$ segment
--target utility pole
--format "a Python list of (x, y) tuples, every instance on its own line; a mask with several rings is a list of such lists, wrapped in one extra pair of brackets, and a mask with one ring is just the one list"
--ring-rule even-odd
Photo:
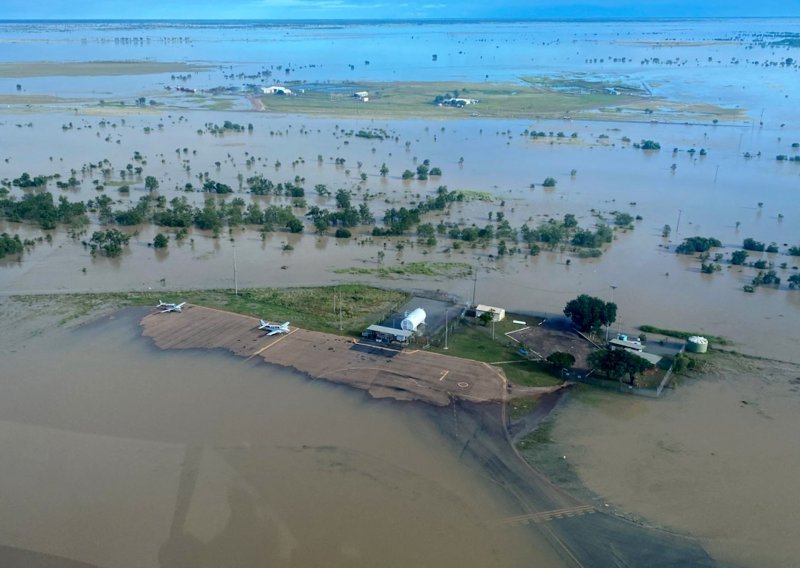
[[(611, 302), (613, 305), (614, 301), (614, 292), (617, 287), (616, 285), (610, 285), (611, 291)], [(610, 323), (607, 323), (606, 330), (606, 343), (608, 343), (609, 337), (609, 331)]]
[(233, 250), (233, 275), (235, 295), (238, 296), (238, 292), (237, 269), (237, 265), (236, 248), (234, 243)]
[(448, 350), (449, 349), (448, 344), (448, 320), (449, 310), (446, 310), (445, 317), (446, 315), (445, 328), (445, 341), (444, 350)]
[(679, 234), (679, 229), (682, 212), (682, 209), (679, 209), (679, 212), (676, 225), (676, 235)]
[(472, 307), (476, 307), (475, 299), (476, 301), (476, 292), (478, 273), (478, 267), (474, 267), (474, 277), (473, 290), (472, 303)]

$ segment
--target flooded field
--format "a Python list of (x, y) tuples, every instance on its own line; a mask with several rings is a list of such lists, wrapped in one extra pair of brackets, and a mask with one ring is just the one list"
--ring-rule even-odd
[(519, 513), (519, 504), (476, 470), (460, 465), (456, 448), (418, 407), (368, 402), (362, 393), (309, 381), (298, 375), (211, 352), (166, 353), (152, 347), (137, 329), (140, 312), (128, 312), (73, 332), (50, 328), (49, 317), (27, 318), (22, 310), (3, 307), (4, 322), (14, 322), (16, 330), (1, 329), (5, 350), (0, 395), (0, 445), (5, 458), (0, 483), (6, 515), (0, 525), (0, 564), (22, 556), (28, 561), (17, 565), (38, 565), (47, 554), (62, 559), (51, 566), (127, 566), (308, 566), (447, 564), (494, 566), (562, 565), (545, 540), (531, 526), (489, 531), (488, 522)]
[[(800, 299), (784, 282), (800, 263), (785, 248), (800, 244), (795, 212), (800, 171), (795, 163), (781, 163), (769, 157), (790, 145), (778, 132), (760, 128), (544, 121), (368, 121), (270, 116), (253, 113), (192, 113), (186, 115), (131, 114), (124, 117), (83, 117), (64, 114), (4, 115), (0, 129), (15, 144), (3, 149), (0, 178), (13, 179), (23, 172), (70, 177), (74, 169), (81, 184), (74, 189), (54, 191), (74, 201), (109, 196), (118, 210), (133, 207), (145, 193), (143, 175), (159, 179), (158, 196), (185, 197), (190, 204), (201, 207), (205, 198), (230, 201), (234, 196), (263, 207), (292, 204), (292, 198), (250, 195), (242, 180), (259, 174), (278, 183), (304, 180), (307, 206), (335, 208), (334, 196), (317, 196), (314, 186), (349, 190), (353, 203), (365, 203), (379, 222), (387, 208), (405, 206), (435, 194), (439, 185), (481, 196), (453, 204), (449, 211), (429, 213), (424, 221), (484, 226), (500, 211), (512, 227), (535, 226), (572, 212), (587, 229), (621, 211), (640, 218), (631, 230), (619, 230), (601, 258), (582, 259), (567, 247), (546, 248), (536, 257), (521, 253), (497, 258), (497, 241), (455, 249), (446, 237), (426, 247), (410, 231), (407, 238), (372, 238), (370, 226), (353, 228), (353, 240), (314, 235), (308, 221), (303, 235), (279, 231), (261, 235), (256, 225), (236, 227), (217, 238), (193, 228), (185, 239), (157, 252), (147, 246), (159, 230), (173, 236), (176, 231), (150, 225), (122, 229), (135, 232), (129, 249), (117, 260), (91, 256), (81, 242), (86, 236), (71, 239), (64, 228), (52, 232), (52, 243), (41, 242), (18, 262), (1, 260), (0, 289), (5, 293), (36, 291), (90, 291), (232, 287), (235, 250), (239, 286), (301, 285), (349, 280), (376, 280), (365, 274), (345, 275), (341, 270), (431, 260), (463, 263), (478, 270), (477, 287), (470, 275), (456, 282), (410, 276), (400, 281), (377, 280), (389, 286), (447, 289), (469, 301), (475, 286), (478, 300), (520, 311), (557, 313), (575, 294), (589, 293), (610, 299), (612, 284), (619, 307), (619, 325), (628, 330), (642, 323), (728, 336), (744, 351), (796, 361), (797, 335), (791, 332)], [(724, 243), (721, 252), (728, 256), (748, 237), (778, 246), (779, 253), (752, 256), (772, 263), (784, 281), (779, 290), (762, 286), (754, 296), (741, 292), (759, 270), (725, 263), (720, 274), (700, 274), (700, 263), (673, 250), (687, 236), (712, 236)], [(195, 132), (210, 121), (252, 122), (254, 131), (216, 136)], [(415, 168), (424, 158), (442, 169), (442, 176), (424, 181), (399, 179), (403, 170)], [(198, 186), (204, 175), (235, 190), (228, 197), (183, 191), (186, 183)], [(530, 140), (525, 129), (577, 132), (577, 139)], [(42, 234), (37, 228), (0, 221), (0, 230), (33, 239)], [(344, 135), (362, 129), (382, 129), (395, 137), (380, 141)], [(136, 151), (144, 158), (143, 173), (120, 179), (118, 172), (132, 162)], [(643, 152), (623, 140), (657, 139), (663, 148), (658, 152)], [(106, 175), (83, 166), (108, 160), (112, 174)], [(542, 180), (551, 175), (558, 180), (555, 188), (542, 188)], [(763, 157), (745, 160), (738, 151), (745, 148)], [(686, 153), (691, 148), (707, 150), (703, 158)], [(664, 225), (672, 226), (669, 239), (661, 236)], [(121, 184), (129, 184), (130, 194), (117, 191)], [(378, 171), (384, 163), (390, 171), (384, 178)], [(294, 208), (301, 217), (307, 208)]]
[[(733, 359), (708, 376), (656, 402), (593, 395), (573, 398), (559, 415), (554, 436), (587, 487), (618, 508), (676, 533), (649, 530), (604, 513), (557, 489), (518, 459), (506, 439), (499, 407), (426, 408), (365, 400), (363, 394), (315, 382), (285, 371), (209, 352), (163, 353), (138, 336), (138, 312), (125, 312), (70, 332), (58, 325), (59, 315), (30, 314), (7, 296), (27, 293), (158, 290), (171, 302), (185, 289), (321, 285), (357, 281), (398, 288), (432, 290), (521, 313), (554, 314), (583, 292), (619, 304), (617, 330), (632, 333), (642, 323), (727, 337), (737, 351), (798, 363), (800, 295), (787, 281), (799, 271), (800, 152), (796, 19), (638, 22), (549, 22), (295, 25), (198, 23), (0, 24), (0, 200), (48, 193), (87, 205), (87, 221), (45, 228), (0, 217), (0, 230), (26, 241), (24, 252), (0, 258), (0, 337), (5, 348), (0, 383), (0, 449), (4, 454), (0, 491), (7, 514), (0, 523), (0, 563), (94, 566), (342, 565), (604, 566), (610, 557), (630, 565), (789, 565), (796, 556), (790, 506), (798, 447), (786, 433), (797, 429), (794, 367)], [(398, 90), (410, 81), (478, 85), (512, 99), (522, 87), (546, 91), (541, 107), (495, 119), (480, 117), (480, 101), (456, 110), (426, 102), (422, 113), (371, 114), (367, 101), (346, 117), (277, 111), (261, 88), (277, 84), (338, 96), (372, 82)], [(590, 248), (523, 238), (528, 229), (563, 224), (570, 215), (582, 230), (610, 229), (612, 240)], [(300, 224), (224, 220), (215, 230), (196, 221), (207, 210), (284, 211)], [(395, 216), (445, 194), (454, 199), (393, 236), (377, 236)], [(91, 254), (91, 234), (113, 227), (131, 238), (118, 257)], [(369, 213), (335, 239), (338, 220), (318, 229), (315, 214), (346, 211), (340, 198)], [(720, 240), (707, 258), (676, 254), (676, 245), (694, 236)], [(183, 228), (154, 220), (184, 200), (191, 217)], [(453, 271), (376, 272), (414, 264), (456, 263)], [(751, 251), (744, 265), (731, 259), (751, 238), (774, 251)], [(773, 270), (782, 283), (743, 290), (765, 270)], [(142, 202), (145, 220), (120, 222)], [(281, 188), (255, 195), (250, 179)], [(169, 238), (165, 249), (152, 247), (159, 232)], [(574, 114), (564, 93), (581, 98)]]
[(797, 366), (735, 358), (723, 359), (714, 373), (682, 386), (659, 402), (592, 394), (572, 400), (558, 415), (554, 434), (561, 450), (575, 467), (584, 483), (613, 504), (658, 524), (692, 532), (717, 560), (735, 565), (777, 567), (792, 565), (800, 552), (793, 512), (784, 504), (797, 501), (800, 496), (794, 477), (800, 466), (800, 443), (791, 435), (800, 405), (800, 370)]

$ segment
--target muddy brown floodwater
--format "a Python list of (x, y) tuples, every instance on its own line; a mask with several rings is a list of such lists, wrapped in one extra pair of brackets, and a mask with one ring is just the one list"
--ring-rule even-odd
[[(141, 151), (144, 173), (160, 180), (159, 193), (169, 200), (182, 196), (199, 206), (210, 194), (182, 191), (186, 182), (199, 186), (202, 173), (235, 189), (233, 196), (263, 207), (290, 204), (288, 196), (251, 196), (243, 179), (260, 174), (276, 182), (304, 179), (307, 205), (334, 209), (334, 197), (319, 197), (313, 188), (318, 184), (351, 190), (354, 205), (365, 201), (380, 224), (386, 209), (408, 205), (435, 193), (438, 186), (483, 193), (488, 202), (476, 199), (454, 204), (449, 212), (426, 214), (425, 222), (484, 226), (501, 211), (514, 229), (575, 213), (581, 227), (594, 228), (599, 214), (609, 223), (615, 210), (642, 217), (633, 230), (620, 230), (600, 258), (582, 258), (565, 247), (528, 257), (525, 243), (516, 243), (523, 252), (497, 259), (498, 241), (475, 247), (439, 235), (436, 246), (422, 246), (410, 230), (401, 252), (396, 239), (371, 238), (371, 226), (354, 227), (352, 240), (315, 236), (309, 221), (303, 234), (272, 231), (262, 241), (258, 226), (240, 227), (213, 240), (208, 232), (191, 229), (182, 244), (174, 239), (174, 229), (150, 225), (120, 228), (136, 234), (120, 259), (94, 258), (81, 243), (88, 235), (71, 240), (63, 226), (52, 232), (53, 243), (41, 242), (19, 260), (0, 260), (0, 293), (99, 291), (232, 287), (233, 250), (237, 251), (239, 286), (295, 286), (358, 280), (405, 288), (416, 287), (449, 290), (468, 302), (477, 288), (476, 301), (512, 310), (559, 313), (567, 301), (584, 292), (610, 301), (614, 285), (620, 329), (631, 333), (641, 323), (729, 337), (745, 352), (796, 361), (800, 340), (794, 330), (800, 295), (787, 287), (787, 278), (796, 272), (797, 259), (788, 255), (788, 247), (800, 245), (796, 219), (798, 165), (774, 160), (790, 144), (779, 127), (750, 128), (688, 125), (512, 120), (441, 121), (332, 119), (231, 112), (146, 113), (100, 117), (58, 113), (14, 114), (12, 109), (0, 119), (0, 135), (15, 142), (2, 150), (0, 178), (57, 173), (68, 179), (73, 167), (82, 185), (67, 191), (48, 186), (55, 194), (86, 201), (105, 195), (116, 201), (114, 209), (128, 209), (144, 194), (142, 177), (126, 176), (130, 194), (118, 193), (119, 173)], [(747, 261), (763, 260), (771, 264), (783, 281), (779, 289), (762, 285), (754, 295), (742, 292), (759, 270), (720, 261), (721, 272), (701, 275), (698, 259), (675, 254), (674, 247), (688, 236), (712, 236), (722, 241), (725, 260), (748, 238), (777, 245), (779, 253), (751, 254)], [(344, 268), (376, 268), (382, 250), (388, 267), (415, 261), (461, 262), (480, 269), (476, 288), (470, 275), (454, 281), (412, 276), (396, 281), (334, 272)], [(427, 157), (444, 172), (438, 179), (402, 181), (399, 174)], [(206, 122), (253, 122), (253, 133), (197, 134)], [(578, 134), (577, 140), (533, 141), (523, 132), (529, 128)], [(0, 221), (0, 230), (33, 239), (43, 235), (37, 227)], [(395, 138), (368, 140), (342, 134), (361, 129), (384, 129)], [(661, 152), (643, 152), (621, 140), (658, 139)], [(158, 230), (172, 235), (167, 251), (155, 251), (149, 246)], [(111, 164), (108, 177), (84, 165), (105, 159)], [(559, 181), (552, 191), (540, 187), (546, 175)], [(688, 148), (707, 148), (708, 156), (691, 158)], [(744, 159), (743, 151), (762, 152), (761, 158)], [(664, 224), (673, 227), (670, 239), (661, 237)], [(383, 162), (390, 168), (386, 179), (377, 174)], [(18, 198), (25, 192), (12, 186), (10, 194)]]
[(513, 500), (481, 471), (462, 466), (452, 444), (417, 406), (368, 401), (363, 393), (310, 380), (287, 371), (214, 352), (161, 352), (138, 334), (141, 311), (130, 311), (71, 332), (57, 327), (47, 315), (32, 318), (19, 308), (4, 307), (1, 334), (4, 350), (0, 388), (0, 452), (3, 456), (0, 489), (4, 514), (0, 520), (0, 565), (136, 567), (161, 566), (402, 566), (425, 565), (498, 566), (561, 566), (548, 543), (531, 526), (489, 531), (489, 522), (520, 513)]
[(715, 558), (735, 565), (781, 567), (796, 565), (800, 552), (800, 535), (796, 521), (796, 503), (800, 502), (797, 474), (800, 470), (800, 443), (795, 426), (800, 405), (800, 366), (737, 357), (722, 357), (715, 372), (685, 384), (659, 401), (603, 395), (595, 392), (573, 399), (557, 418), (554, 435), (568, 461), (574, 465), (584, 483), (614, 505), (647, 518), (651, 522), (691, 533), (700, 539)]

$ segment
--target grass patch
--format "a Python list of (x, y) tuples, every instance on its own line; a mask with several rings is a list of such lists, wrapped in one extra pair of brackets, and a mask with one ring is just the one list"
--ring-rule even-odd
[(528, 450), (537, 445), (553, 443), (552, 436), (552, 431), (554, 423), (550, 418), (541, 422), (541, 424), (533, 431), (520, 440), (517, 444), (517, 448), (520, 450)]
[[(596, 109), (614, 104), (619, 105), (637, 98), (603, 93), (573, 94), (543, 87), (512, 83), (421, 82), (376, 82), (318, 86), (303, 85), (304, 91), (296, 96), (262, 96), (261, 100), (267, 111), (339, 116), (405, 118), (461, 118), (474, 116), (503, 118), (527, 116), (559, 116), (575, 110), (586, 109)], [(443, 107), (433, 104), (434, 97), (457, 90), (465, 98), (478, 99), (478, 103), (459, 108)], [(365, 90), (370, 93), (369, 102), (363, 102), (352, 97), (352, 92)]]
[[(727, 120), (743, 120), (746, 116), (739, 110), (706, 105), (702, 108), (678, 101), (669, 101), (649, 96), (643, 89), (618, 82), (594, 81), (581, 78), (537, 77), (526, 82), (481, 83), (433, 81), (429, 82), (383, 82), (326, 84), (322, 85), (296, 84), (297, 96), (266, 95), (259, 97), (267, 112), (293, 113), (326, 116), (369, 118), (467, 118), (471, 117), (512, 118), (528, 117), (559, 118), (566, 115), (576, 118), (647, 121), (656, 119), (663, 122)], [(434, 97), (456, 92), (462, 97), (479, 101), (460, 108), (444, 107), (433, 104)], [(369, 101), (364, 103), (351, 95), (358, 91), (369, 91)]]
[(516, 446), (518, 450), (524, 459), (551, 481), (568, 490), (583, 495), (591, 496), (583, 485), (575, 469), (571, 464), (569, 459), (564, 459), (558, 445), (553, 441), (552, 434), (555, 418), (551, 417), (542, 422), (535, 430), (520, 440)]
[(514, 384), (525, 386), (551, 386), (560, 384), (562, 382), (560, 378), (552, 374), (551, 367), (541, 362), (528, 360), (518, 363), (504, 364), (500, 366), (504, 371), (508, 380)]
[(561, 380), (551, 374), (546, 364), (526, 359), (517, 352), (517, 344), (504, 335), (505, 331), (519, 327), (505, 321), (495, 324), (495, 336), (493, 340), (491, 326), (484, 326), (467, 319), (462, 319), (460, 324), (448, 335), (448, 350), (443, 350), (443, 336), (432, 341), (432, 351), (454, 356), (495, 364), (502, 369), (511, 383), (526, 386), (550, 386), (560, 384)]
[[(307, 329), (337, 334), (360, 334), (363, 329), (406, 302), (410, 296), (402, 292), (388, 290), (357, 284), (336, 286), (281, 289), (241, 289), (237, 297), (231, 290), (203, 290), (172, 292), (132, 292), (89, 294), (70, 294), (47, 296), (16, 296), (17, 300), (34, 303), (39, 299), (54, 300), (65, 309), (64, 322), (101, 310), (113, 310), (128, 306), (155, 306), (159, 300), (190, 303), (272, 320), (289, 320), (294, 325)], [(333, 314), (333, 302), (334, 292), (341, 300), (343, 329), (339, 330), (338, 314)]]
[(463, 194), (465, 201), (471, 201), (476, 200), (486, 202), (490, 202), (494, 201), (494, 197), (491, 193), (483, 191), (471, 190), (459, 190), (459, 192)]
[(215, 98), (217, 97), (205, 100), (202, 104), (202, 108), (205, 110), (218, 111), (224, 111), (232, 109), (234, 105), (234, 101), (230, 99), (226, 98)]
[(724, 345), (729, 345), (731, 342), (727, 339), (723, 337), (711, 335), (699, 332), (693, 332), (667, 329), (649, 325), (642, 325), (638, 328), (645, 333), (654, 333), (686, 340), (692, 336), (701, 336), (706, 338), (709, 342)]
[(527, 415), (533, 411), (540, 402), (540, 398), (515, 398), (508, 402), (508, 407), (509, 415), (512, 421)]
[(440, 277), (457, 278), (469, 276), (472, 272), (472, 268), (468, 263), (452, 262), (412, 262), (412, 263), (390, 266), (364, 267), (356, 267), (336, 269), (334, 273), (340, 274), (363, 275), (373, 275), (382, 278), (391, 278), (399, 276), (417, 276)]
[(636, 85), (604, 80), (593, 80), (582, 74), (574, 75), (532, 76), (525, 76), (521, 79), (530, 85), (550, 90), (556, 90), (568, 92), (588, 94), (624, 94), (642, 97), (649, 94), (645, 89)]

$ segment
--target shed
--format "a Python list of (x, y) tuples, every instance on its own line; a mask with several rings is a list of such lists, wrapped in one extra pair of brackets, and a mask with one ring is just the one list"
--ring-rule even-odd
[(618, 348), (625, 349), (630, 351), (639, 352), (643, 352), (643, 345), (638, 341), (633, 341), (619, 337), (618, 338), (612, 339), (607, 343), (613, 348)]
[(406, 314), (405, 318), (402, 320), (400, 325), (401, 329), (412, 332), (416, 330), (418, 326), (425, 323), (426, 317), (427, 315), (424, 309), (420, 308), (416, 308), (411, 312)]
[(493, 314), (493, 322), (501, 321), (505, 319), (505, 309), (501, 308), (478, 304), (474, 309), (476, 319), (480, 317), (485, 313), (489, 312)]
[(370, 325), (362, 334), (363, 337), (380, 342), (390, 343), (394, 341), (402, 343), (406, 343), (413, 334), (413, 331), (404, 330), (378, 325)]

